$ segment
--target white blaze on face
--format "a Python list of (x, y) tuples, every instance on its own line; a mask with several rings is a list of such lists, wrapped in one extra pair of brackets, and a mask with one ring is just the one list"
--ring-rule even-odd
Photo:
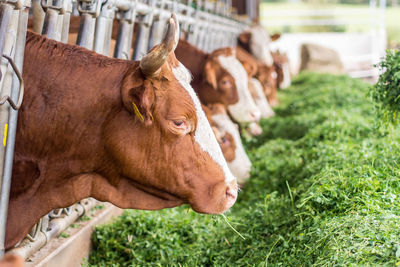
[(229, 168), (236, 177), (239, 183), (244, 183), (250, 177), (251, 163), (243, 147), (239, 132), (237, 125), (232, 122), (227, 114), (219, 113), (212, 116), (213, 121), (217, 124), (218, 128), (222, 135), (226, 133), (226, 132), (230, 134), (233, 138), (235, 142), (236, 147), (235, 152), (235, 157), (233, 161), (228, 163)]
[(250, 49), (252, 54), (259, 60), (268, 66), (272, 66), (273, 64), (273, 58), (270, 49), (269, 44), (271, 41), (271, 39), (267, 31), (261, 26), (257, 26), (252, 28), (251, 29)]
[(238, 102), (232, 105), (228, 105), (228, 110), (233, 118), (240, 123), (245, 123), (254, 121), (258, 121), (260, 116), (260, 112), (256, 106), (252, 98), (248, 89), (248, 77), (246, 72), (242, 64), (237, 60), (236, 55), (226, 56), (218, 56), (218, 60), (222, 67), (234, 78), (236, 87), (238, 94)]
[(196, 142), (197, 142), (203, 151), (207, 152), (210, 156), (222, 169), (224, 173), (225, 177), (225, 181), (228, 183), (235, 179), (235, 178), (229, 169), (220, 147), (213, 132), (204, 112), (202, 109), (200, 102), (196, 94), (190, 84), (191, 76), (188, 70), (180, 63), (177, 68), (173, 68), (173, 72), (175, 76), (179, 82), (185, 89), (191, 97), (194, 104), (196, 110), (197, 120), (197, 126), (194, 137)]
[(289, 65), (288, 63), (284, 63), (282, 66), (283, 78), (282, 82), (279, 84), (279, 88), (284, 89), (290, 86), (291, 84), (290, 70)]
[(268, 102), (265, 95), (261, 84), (258, 80), (254, 78), (250, 78), (249, 81), (249, 88), (253, 93), (254, 100), (258, 108), (261, 112), (261, 117), (264, 118), (268, 118), (274, 116), (275, 114)]

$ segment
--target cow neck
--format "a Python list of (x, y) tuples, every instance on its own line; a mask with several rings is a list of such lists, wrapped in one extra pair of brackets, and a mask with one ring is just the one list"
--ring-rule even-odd
[(202, 104), (206, 105), (211, 104), (220, 103), (219, 101), (220, 97), (218, 93), (217, 89), (213, 88), (213, 86), (209, 84), (209, 83), (205, 81), (201, 81), (200, 83), (192, 83), (192, 85), (200, 100)]
[(192, 84), (200, 84), (203, 78), (204, 67), (208, 57), (208, 53), (201, 50), (192, 45), (188, 42), (186, 40), (180, 39), (177, 47), (175, 51), (175, 55), (178, 60), (190, 71), (193, 77)]
[[(29, 222), (34, 222), (51, 209), (68, 206), (90, 195), (92, 175), (100, 165), (112, 164), (108, 158), (101, 140), (104, 124), (122, 109), (122, 105), (120, 88), (124, 77), (128, 71), (138, 68), (138, 63), (109, 58), (77, 46), (59, 43), (28, 31), (23, 72), (26, 87), (23, 104), (19, 112), (9, 213), (7, 227), (21, 221), (28, 222), (14, 227), (15, 232), (8, 231), (6, 246), (11, 247), (28, 232), (31, 226)], [(19, 209), (31, 211), (18, 213)]]

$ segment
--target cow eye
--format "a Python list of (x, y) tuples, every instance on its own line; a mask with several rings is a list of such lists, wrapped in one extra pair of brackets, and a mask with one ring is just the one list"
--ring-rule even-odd
[(193, 128), (192, 129), (191, 123), (189, 120), (185, 119), (173, 119), (168, 122), (169, 124), (169, 128), (172, 133), (176, 134), (181, 136), (190, 133)]
[(223, 86), (227, 87), (232, 85), (232, 83), (228, 80), (222, 80), (221, 83)]
[(184, 125), (184, 121), (182, 120), (174, 120), (173, 122), (175, 126), (180, 127), (182, 127)]

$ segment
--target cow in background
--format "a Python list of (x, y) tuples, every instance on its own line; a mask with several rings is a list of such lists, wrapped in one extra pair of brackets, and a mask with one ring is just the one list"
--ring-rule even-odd
[(277, 56), (277, 53), (275, 53), (275, 58), (270, 48), (270, 43), (279, 39), (281, 35), (277, 34), (270, 36), (266, 29), (260, 25), (255, 25), (248, 30), (240, 34), (238, 38), (238, 45), (251, 54), (258, 60), (260, 65), (265, 65), (264, 68), (268, 68), (275, 67), (277, 72), (279, 72), (281, 76), (277, 77), (285, 82), (278, 83), (277, 87), (283, 89), (290, 86), (291, 81), (290, 68), (287, 57), (285, 58)]
[(278, 76), (275, 70), (275, 66), (269, 66), (260, 63), (258, 66), (258, 70), (256, 75), (255, 76), (259, 81), (262, 85), (264, 93), (267, 99), (270, 106), (274, 107), (278, 105), (277, 90), (277, 80)]
[[(236, 54), (238, 59), (244, 67), (248, 75), (248, 87), (251, 94), (255, 102), (261, 113), (261, 118), (266, 118), (270, 117), (274, 115), (274, 113), (270, 106), (266, 97), (265, 92), (268, 92), (270, 97), (272, 95), (269, 90), (275, 89), (275, 92), (277, 87), (270, 87), (268, 83), (264, 84), (260, 84), (260, 82), (256, 77), (260, 77), (263, 79), (267, 79), (268, 82), (273, 80), (276, 75), (274, 77), (274, 73), (267, 70), (273, 69), (273, 67), (265, 69), (265, 64), (262, 64), (255, 59), (252, 55), (239, 46), (235, 48), (237, 52)], [(270, 99), (273, 101), (277, 101), (277, 99)], [(266, 74), (261, 76), (260, 73)], [(276, 91), (274, 96), (276, 97)]]
[(218, 104), (210, 104), (206, 106), (210, 111), (211, 117), (217, 128), (219, 132), (223, 135), (227, 135), (232, 137), (235, 144), (235, 148), (234, 153), (231, 158), (226, 158), (229, 167), (232, 172), (236, 177), (239, 184), (243, 185), (250, 177), (251, 163), (244, 149), (241, 139), (239, 131), (238, 125), (232, 122), (232, 121), (227, 113), (225, 106), (217, 103)]
[(224, 158), (194, 90), (190, 85), (190, 75), (186, 68), (176, 59), (174, 53), (179, 37), (178, 21), (172, 16), (162, 43), (153, 49), (139, 61), (131, 61), (109, 58), (77, 46), (65, 44), (28, 32), (25, 53), (23, 76), (26, 86), (23, 104), (19, 112), (12, 182), (8, 214), (6, 237), (6, 248), (12, 247), (26, 235), (37, 220), (55, 208), (67, 207), (80, 200), (91, 196), (101, 201), (108, 201), (122, 208), (129, 208), (154, 210), (172, 207), (187, 203), (197, 212), (217, 214), (225, 211), (233, 205), (237, 197), (237, 183)]
[(291, 84), (291, 77), (289, 61), (287, 56), (286, 53), (281, 53), (278, 49), (278, 51), (272, 53), (272, 54), (274, 61), (274, 65), (277, 75), (277, 84), (276, 86), (280, 89), (284, 89), (290, 86)]
[(246, 123), (260, 120), (260, 112), (256, 106), (248, 90), (248, 79), (247, 74), (244, 68), (236, 58), (235, 49), (229, 47), (218, 49), (209, 54), (197, 48), (186, 41), (181, 39), (175, 52), (177, 59), (190, 70), (193, 76), (192, 85), (203, 104), (223, 103), (230, 114), (238, 123)]

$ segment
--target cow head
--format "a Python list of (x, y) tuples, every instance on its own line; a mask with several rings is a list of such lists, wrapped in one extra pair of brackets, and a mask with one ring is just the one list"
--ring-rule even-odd
[(229, 168), (232, 172), (237, 178), (239, 183), (241, 184), (245, 183), (250, 176), (251, 163), (243, 147), (239, 132), (238, 126), (232, 122), (227, 113), (225, 107), (221, 104), (212, 104), (207, 106), (211, 111), (212, 115), (212, 119), (215, 123), (219, 131), (223, 135), (228, 134), (233, 137), (236, 146), (235, 151), (234, 158), (230, 159), (227, 159)]
[(122, 83), (122, 98), (123, 108), (114, 119), (106, 126), (106, 150), (111, 154), (119, 172), (117, 175), (124, 179), (126, 187), (130, 188), (131, 199), (129, 203), (122, 202), (120, 206), (124, 207), (148, 209), (157, 209), (176, 206), (183, 203), (189, 203), (194, 210), (198, 212), (214, 214), (224, 212), (234, 204), (237, 196), (237, 187), (236, 180), (230, 171), (215, 137), (195, 93), (190, 84), (191, 76), (187, 70), (175, 57), (173, 52), (177, 44), (179, 35), (178, 24), (174, 15), (169, 21), (168, 29), (162, 43), (149, 52), (140, 62), (140, 66), (126, 75)]
[(273, 60), (270, 49), (269, 45), (271, 41), (271, 39), (267, 31), (260, 25), (251, 27), (248, 31), (243, 32), (239, 36), (239, 44), (243, 47), (259, 60), (268, 66), (273, 66)]
[(262, 86), (259, 80), (255, 78), (249, 78), (249, 90), (258, 108), (261, 112), (261, 117), (264, 118), (268, 118), (274, 116), (275, 114), (271, 107), (270, 106), (267, 100)]
[(218, 102), (223, 103), (227, 108), (233, 118), (240, 123), (245, 123), (259, 120), (260, 116), (260, 112), (257, 108), (248, 90), (248, 79), (246, 71), (241, 63), (237, 60), (235, 48), (222, 48), (212, 52), (207, 59), (204, 69), (204, 74), (206, 82), (211, 85), (217, 95)]
[(272, 53), (272, 54), (274, 62), (274, 66), (276, 70), (277, 74), (277, 87), (281, 89), (285, 89), (291, 85), (291, 78), (289, 61), (287, 56), (285, 53), (281, 53), (279, 51)]
[(277, 90), (276, 86), (277, 82), (277, 74), (274, 66), (268, 66), (264, 64), (259, 64), (258, 67), (258, 71), (256, 77), (260, 82), (263, 87), (264, 92), (266, 97), (267, 97), (268, 102), (272, 107), (277, 105), (278, 103), (277, 94)]
[(227, 162), (230, 162), (234, 160), (235, 156), (236, 145), (232, 135), (226, 132), (224, 134), (220, 132), (219, 128), (218, 130), (218, 125), (213, 121), (212, 116), (213, 115), (211, 111), (207, 106), (203, 105), (202, 104), (202, 108), (205, 113), (208, 120), (210, 124), (218, 142), (221, 148), (223, 155)]

